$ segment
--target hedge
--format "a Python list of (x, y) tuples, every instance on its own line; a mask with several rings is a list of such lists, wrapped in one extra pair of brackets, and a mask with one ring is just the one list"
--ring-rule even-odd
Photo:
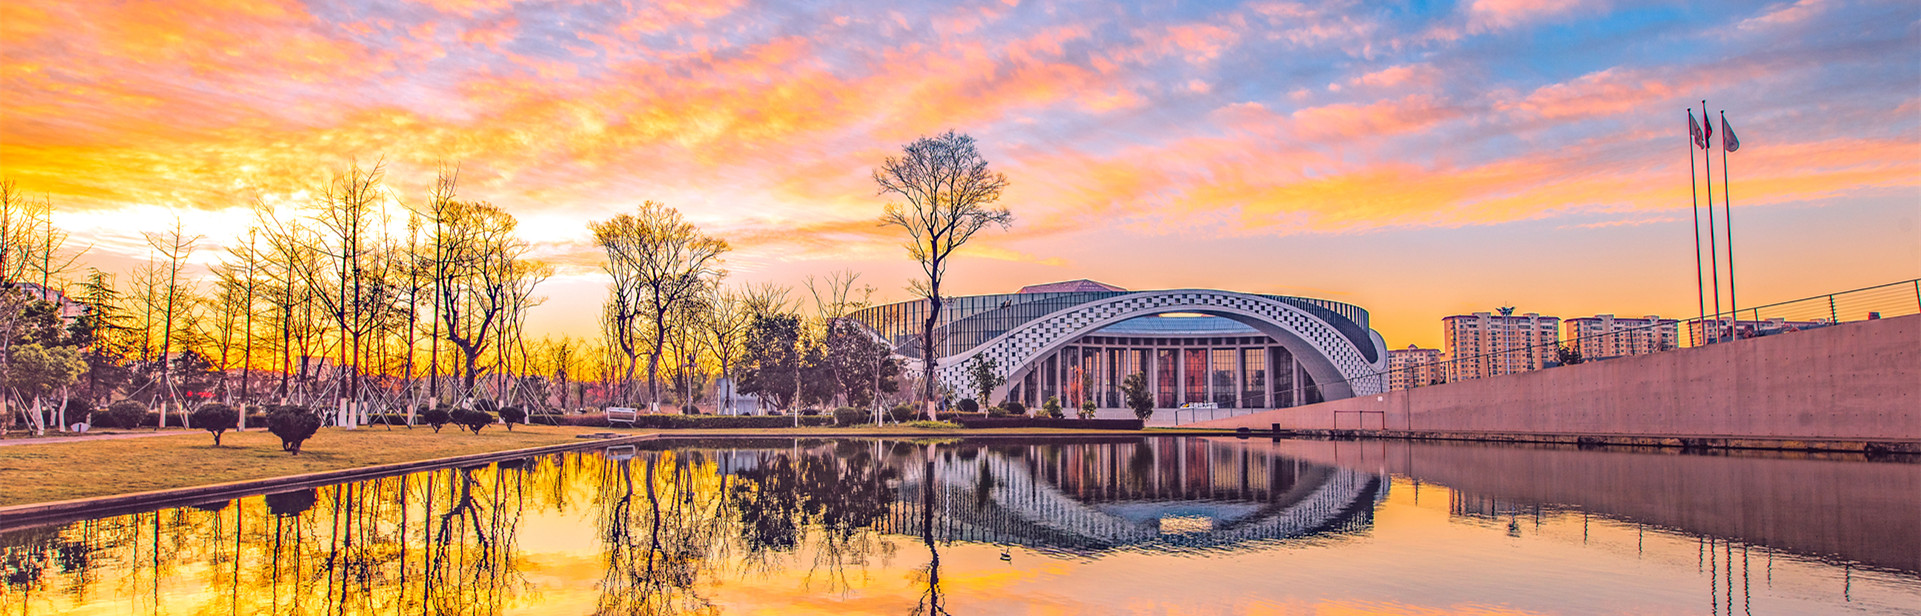
[(1017, 417), (958, 417), (951, 420), (967, 428), (1067, 428), (1109, 430), (1141, 430), (1145, 423), (1139, 419), (1064, 419)]
[[(729, 416), (660, 414), (656, 415), (640, 415), (633, 420), (632, 427), (650, 429), (765, 429), (794, 427), (794, 418), (790, 416)], [(561, 419), (563, 425), (594, 427), (610, 427), (606, 416), (599, 414), (565, 416)], [(834, 416), (800, 416), (799, 425), (805, 427), (830, 426), (834, 425)], [(618, 427), (628, 427), (628, 422), (620, 421)]]

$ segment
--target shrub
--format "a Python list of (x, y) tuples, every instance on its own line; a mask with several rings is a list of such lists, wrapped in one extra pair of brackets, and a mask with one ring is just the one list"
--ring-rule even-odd
[(1126, 405), (1135, 413), (1136, 417), (1144, 421), (1152, 416), (1154, 409), (1154, 401), (1147, 383), (1145, 373), (1136, 372), (1124, 378), (1121, 387), (1125, 400)]
[(129, 429), (138, 428), (143, 420), (147, 417), (148, 409), (146, 405), (134, 400), (122, 400), (111, 404), (107, 409), (105, 415), (112, 427)]
[(843, 427), (861, 425), (871, 422), (871, 414), (863, 410), (851, 407), (840, 407), (834, 411), (835, 425)]
[(914, 419), (918, 414), (917, 409), (912, 405), (907, 403), (903, 403), (890, 408), (887, 414), (887, 419), (895, 423), (903, 423)]
[(1000, 407), (1004, 415), (1013, 415), (1024, 416), (1028, 414), (1028, 410), (1023, 403), (1013, 400), (1003, 401), (1003, 403)]
[(440, 432), (441, 428), (452, 421), (451, 408), (443, 404), (421, 411), (417, 416), (420, 421), (423, 421), (430, 425), (436, 434)]
[(804, 416), (816, 416), (820, 415), (820, 409), (811, 407), (801, 409), (800, 414)]
[(1078, 414), (1079, 419), (1092, 419), (1095, 415), (1096, 403), (1090, 398), (1083, 401)]
[(1043, 402), (1041, 416), (1049, 418), (1060, 418), (1064, 417), (1061, 403), (1058, 397), (1054, 396), (1050, 396)]
[(77, 398), (67, 400), (66, 415), (70, 423), (83, 422), (91, 424), (92, 418), (89, 416), (97, 410), (89, 401)]
[(957, 403), (956, 407), (960, 412), (972, 414), (980, 411), (979, 403), (970, 398), (963, 398)]
[(525, 410), (518, 406), (508, 406), (499, 410), (499, 415), (501, 419), (506, 425), (508, 430), (512, 432), (512, 426), (516, 423), (526, 423), (527, 414)]
[(212, 432), (214, 439), (214, 446), (221, 446), (221, 437), (225, 431), (234, 429), (238, 427), (239, 413), (233, 407), (222, 403), (209, 403), (194, 411), (190, 414), (191, 426)]
[(957, 429), (961, 427), (959, 424), (945, 421), (939, 421), (920, 420), (907, 423), (908, 427), (927, 429)]
[(268, 430), (281, 439), (283, 450), (288, 451), (297, 456), (304, 441), (312, 437), (322, 424), (322, 419), (317, 413), (304, 407), (292, 406), (276, 406), (268, 415)]
[(496, 418), (493, 414), (486, 411), (475, 409), (476, 410), (457, 409), (450, 414), (452, 423), (462, 426), (473, 431), (477, 436), (484, 427), (495, 422)]

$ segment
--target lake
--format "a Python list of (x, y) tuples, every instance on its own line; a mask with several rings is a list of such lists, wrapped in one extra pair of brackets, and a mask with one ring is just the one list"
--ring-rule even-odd
[(1487, 614), (1921, 614), (1921, 464), (1902, 458), (1748, 452), (1697, 453), (1487, 444), (1116, 436), (1033, 439), (680, 439), (574, 451), (203, 504), (0, 530), (0, 616), (72, 614)]

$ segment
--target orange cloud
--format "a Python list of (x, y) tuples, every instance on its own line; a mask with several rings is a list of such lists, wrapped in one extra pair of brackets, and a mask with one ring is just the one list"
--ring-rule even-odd
[(1675, 97), (1677, 93), (1667, 80), (1642, 75), (1635, 71), (1611, 68), (1583, 76), (1573, 81), (1549, 85), (1536, 89), (1520, 101), (1499, 105), (1500, 109), (1519, 111), (1535, 117), (1554, 119), (1571, 119), (1610, 115), (1646, 108), (1650, 103)]
[(1430, 95), (1421, 94), (1408, 96), (1394, 100), (1385, 100), (1366, 105), (1338, 104), (1304, 109), (1294, 112), (1291, 116), (1296, 132), (1311, 139), (1326, 139), (1331, 138), (1354, 139), (1399, 134), (1422, 130), (1466, 114), (1465, 110), (1445, 103)]

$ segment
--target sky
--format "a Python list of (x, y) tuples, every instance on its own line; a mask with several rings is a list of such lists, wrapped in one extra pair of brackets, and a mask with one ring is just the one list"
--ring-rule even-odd
[[(536, 255), (557, 265), (532, 324), (542, 331), (588, 335), (605, 287), (586, 225), (655, 199), (731, 243), (729, 281), (800, 285), (805, 278), (852, 268), (882, 301), (907, 299), (916, 268), (882, 214), (871, 170), (911, 140), (952, 130), (974, 136), (993, 169), (1006, 173), (1013, 226), (981, 233), (948, 271), (954, 294), (1005, 292), (1029, 284), (1086, 277), (1132, 289), (1215, 288), (1327, 298), (1364, 306), (1391, 347), (1441, 344), (1441, 317), (1510, 306), (1560, 317), (1696, 313), (1689, 165), (1711, 164), (1715, 201), (1731, 178), (1735, 252), (1744, 306), (1921, 277), (1921, 5), (1914, 2), (1654, 2), (1475, 0), (1464, 2), (751, 2), (596, 3), (496, 0), (355, 2), (177, 1), (0, 3), (0, 172), (28, 194), (47, 197), (89, 264), (114, 272), (147, 257), (139, 232), (181, 224), (209, 237), (197, 259), (208, 263), (249, 225), (253, 200), (298, 205), (333, 170), (384, 162), (396, 217), (422, 201), (437, 168), (458, 166), (461, 198), (488, 201), (516, 215)], [(1743, 145), (1726, 163), (1688, 148), (1687, 110), (1725, 112)]]

